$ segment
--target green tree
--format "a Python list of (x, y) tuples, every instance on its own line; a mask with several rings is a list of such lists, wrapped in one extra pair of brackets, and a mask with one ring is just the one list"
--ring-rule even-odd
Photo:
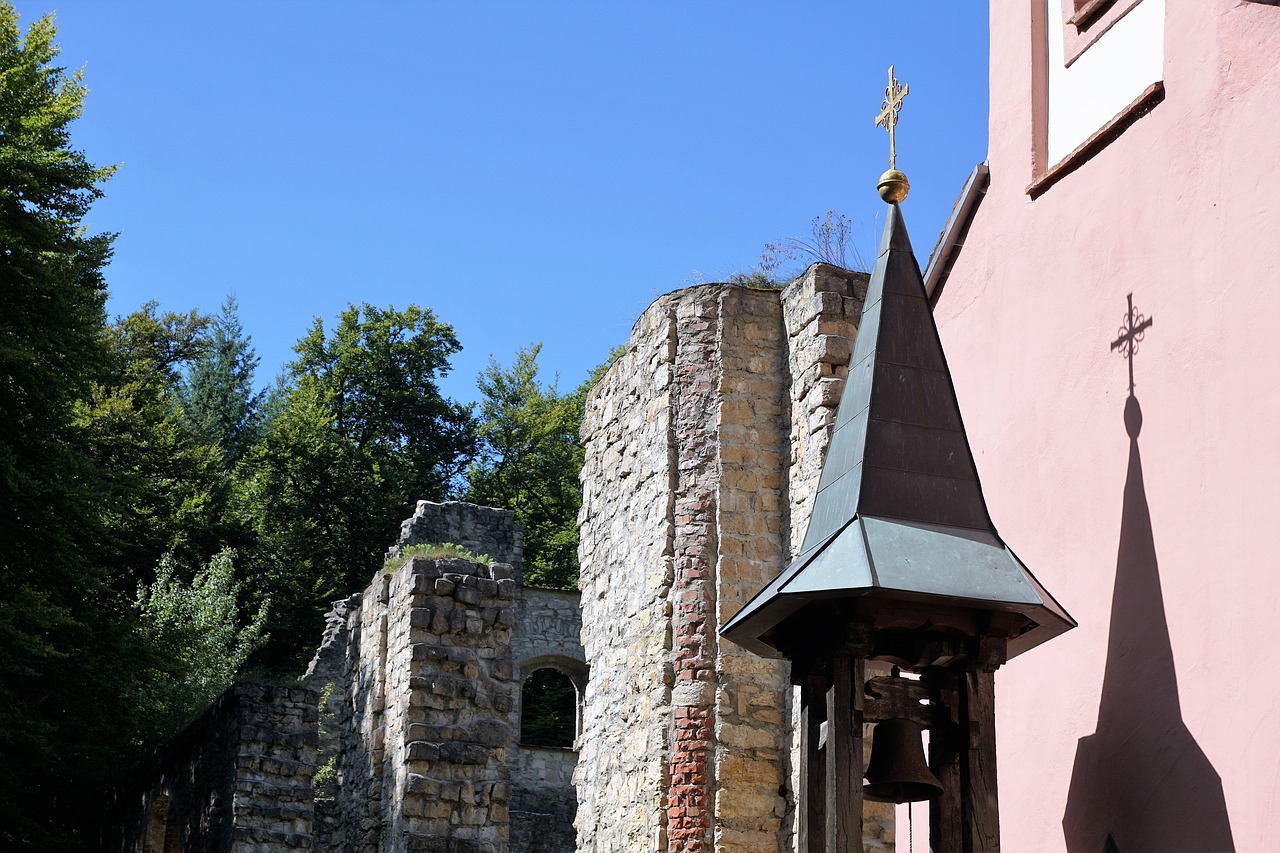
[(201, 442), (219, 447), (224, 468), (230, 470), (256, 439), (262, 395), (253, 390), (253, 379), (259, 360), (240, 321), (235, 296), (228, 296), (219, 313), (212, 321), (208, 348), (193, 360), (180, 390), (184, 413), (193, 435)]
[(492, 359), (476, 381), (481, 394), (479, 424), (480, 451), (468, 470), (466, 500), (513, 510), (524, 531), (525, 582), (530, 585), (557, 588), (576, 588), (578, 576), (577, 544), (577, 514), (582, 502), (578, 478), (583, 462), (583, 450), (578, 437), (588, 383), (573, 394), (559, 394), (556, 381), (547, 386), (538, 382), (540, 344), (518, 351), (514, 364), (508, 370)]
[(112, 235), (86, 235), (79, 224), (113, 170), (91, 165), (83, 154), (70, 148), (68, 126), (80, 114), (85, 91), (79, 73), (70, 76), (51, 64), (57, 53), (51, 16), (32, 24), (23, 42), (14, 8), (0, 3), (0, 306), (0, 507), (0, 540), (6, 543), (3, 556), (6, 580), (14, 584), (36, 579), (50, 549), (69, 550), (54, 532), (83, 512), (74, 499), (82, 440), (73, 423), (73, 405), (87, 393), (106, 354), (106, 342), (102, 337), (105, 297), (102, 269), (110, 259)]
[(189, 583), (182, 581), (173, 555), (165, 555), (160, 561), (155, 582), (140, 586), (134, 603), (139, 616), (139, 633), (157, 653), (162, 664), (148, 671), (138, 697), (146, 730), (140, 733), (144, 743), (157, 743), (169, 738), (195, 717), (232, 683), (251, 653), (264, 643), (265, 603), (248, 621), (242, 620), (238, 600), (242, 589), (233, 574), (233, 552), (224, 549), (196, 572)]
[(89, 440), (88, 456), (100, 476), (96, 488), (105, 498), (97, 508), (103, 534), (97, 558), (113, 568), (121, 592), (129, 595), (138, 580), (146, 576), (162, 554), (172, 550), (187, 564), (196, 564), (218, 550), (225, 538), (224, 519), (229, 484), (219, 468), (219, 450), (192, 435), (182, 415), (179, 393), (182, 372), (208, 350), (207, 330), (211, 320), (195, 312), (158, 314), (158, 305), (151, 301), (137, 311), (116, 320), (103, 333), (108, 346), (100, 376), (77, 408), (79, 425)]
[(449, 357), (461, 349), (450, 327), (425, 308), (381, 309), (366, 304), (343, 311), (331, 335), (319, 319), (295, 348), (298, 355), (268, 408), (262, 439), (245, 459), (241, 472), (241, 512), (255, 527), (263, 544), (251, 567), (255, 589), (272, 597), (273, 640), (261, 659), (263, 664), (280, 668), (297, 667), (313, 649), (329, 601), (363, 587), (381, 565), (382, 556), (417, 499), (442, 500), (474, 450), (474, 424), (469, 408), (443, 398), (436, 382), (449, 371)]
[(575, 739), (577, 708), (576, 689), (569, 677), (554, 669), (542, 668), (531, 672), (525, 679), (522, 686), (520, 724), (520, 743), (527, 746), (572, 747)]
[(100, 531), (96, 470), (87, 456), (88, 441), (75, 416), (76, 403), (88, 394), (108, 351), (103, 331), (105, 294), (102, 272), (111, 255), (112, 234), (87, 234), (81, 222), (113, 169), (95, 165), (71, 146), (69, 126), (81, 113), (85, 92), (81, 76), (56, 66), (55, 28), (51, 16), (30, 24), (24, 39), (14, 7), (0, 2), (0, 602), (0, 767), (0, 850), (74, 849), (94, 811), (92, 800), (119, 755), (121, 722), (130, 720), (127, 665), (137, 654), (129, 619), (94, 551)]

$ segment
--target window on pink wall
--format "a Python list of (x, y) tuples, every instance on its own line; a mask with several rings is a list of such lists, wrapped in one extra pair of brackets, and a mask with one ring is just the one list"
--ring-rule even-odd
[[(1025, 191), (1034, 199), (1104, 148), (1163, 99), (1163, 22), (1166, 0), (1031, 0), (1032, 178)], [(1071, 60), (1081, 55), (1115, 26), (1111, 38), (1120, 40), (1108, 47), (1105, 42), (1079, 69), (1072, 69), (1065, 52), (1074, 45), (1077, 49)], [(1051, 139), (1049, 113), (1052, 105), (1058, 111), (1057, 136)], [(1091, 7), (1093, 16), (1087, 24), (1076, 20), (1078, 10), (1087, 13)], [(1101, 77), (1108, 81), (1105, 91), (1096, 91), (1101, 67), (1105, 72)], [(1051, 105), (1050, 88), (1057, 93)], [(1051, 88), (1051, 76), (1058, 82)]]
[(1069, 66), (1113, 25), (1136, 6), (1142, 0), (1061, 0), (1064, 22), (1064, 65)]

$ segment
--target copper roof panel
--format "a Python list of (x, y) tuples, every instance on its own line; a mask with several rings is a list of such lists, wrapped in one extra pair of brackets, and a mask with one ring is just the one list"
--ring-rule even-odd
[(858, 465), (819, 493), (815, 500), (801, 551), (806, 552), (849, 523), (854, 516), (848, 509), (850, 503), (856, 503), (861, 486), (862, 466)]
[(862, 459), (867, 437), (868, 423), (868, 411), (865, 407), (852, 421), (836, 430), (828, 447), (827, 456), (823, 466), (819, 482), (819, 490), (824, 489), (858, 465)]
[(945, 401), (953, 396), (950, 378), (947, 372), (895, 364), (879, 362), (875, 365), (870, 404), (875, 417), (885, 420), (962, 431), (963, 426), (957, 405), (947, 405)]
[(864, 465), (863, 481), (859, 501), (859, 514), (976, 529), (992, 529), (976, 480), (888, 469)]
[(866, 451), (865, 461), (869, 465), (912, 472), (935, 474), (963, 479), (977, 480), (969, 454), (969, 449), (963, 432), (951, 429), (941, 429), (873, 418), (867, 426)]

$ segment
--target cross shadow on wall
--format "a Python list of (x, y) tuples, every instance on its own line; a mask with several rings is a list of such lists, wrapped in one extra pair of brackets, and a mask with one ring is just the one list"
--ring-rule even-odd
[(1227, 853), (1235, 848), (1220, 777), (1182, 721), (1175, 665), (1164, 607), (1152, 524), (1145, 492), (1138, 438), (1142, 425), (1142, 410), (1133, 391), (1133, 353), (1150, 321), (1133, 312), (1132, 297), (1120, 338), (1111, 345), (1130, 361), (1130, 393), (1125, 403), (1124, 424), (1130, 440), (1106, 663), (1096, 732), (1079, 740), (1063, 822), (1066, 845), (1069, 853)]

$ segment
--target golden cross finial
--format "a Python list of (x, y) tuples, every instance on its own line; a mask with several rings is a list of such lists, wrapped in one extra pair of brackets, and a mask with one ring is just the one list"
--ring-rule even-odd
[(895, 128), (898, 121), (898, 115), (905, 97), (909, 92), (909, 86), (901, 86), (894, 76), (894, 65), (888, 68), (889, 84), (885, 91), (885, 98), (882, 104), (882, 109), (875, 121), (876, 126), (884, 126), (888, 131), (890, 139), (890, 163), (891, 169), (896, 169), (896, 151)]

